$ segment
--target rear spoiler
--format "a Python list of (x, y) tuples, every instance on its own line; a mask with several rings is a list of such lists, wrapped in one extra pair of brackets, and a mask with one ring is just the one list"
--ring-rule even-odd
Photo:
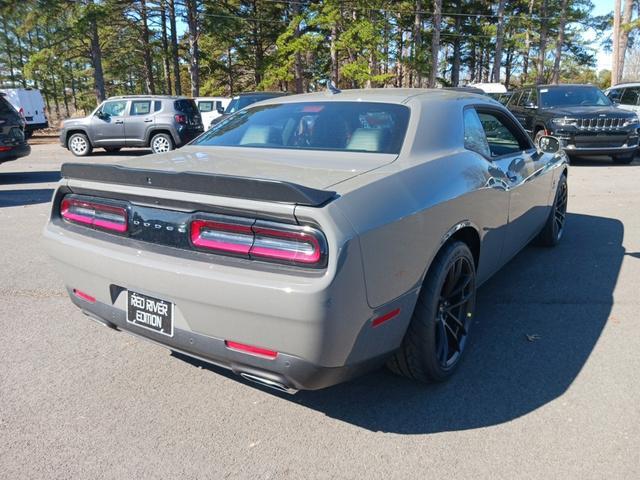
[(316, 189), (284, 181), (193, 172), (178, 172), (131, 168), (118, 165), (77, 163), (64, 163), (61, 168), (61, 177), (68, 179), (76, 179), (110, 183), (114, 184), (156, 188), (176, 191), (283, 203), (319, 207), (336, 197), (336, 192)]

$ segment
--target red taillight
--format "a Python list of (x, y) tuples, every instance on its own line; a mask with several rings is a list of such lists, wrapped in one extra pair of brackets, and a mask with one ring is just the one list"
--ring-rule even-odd
[(14, 147), (8, 146), (0, 146), (0, 152), (5, 152), (10, 150)]
[(184, 115), (180, 114), (176, 114), (174, 117), (176, 122), (182, 124), (186, 124), (187, 122), (187, 117)]
[(204, 220), (198, 219), (191, 222), (190, 236), (192, 244), (197, 248), (244, 256), (250, 258), (264, 259), (297, 265), (316, 266), (322, 266), (326, 255), (326, 250), (324, 236), (316, 229), (291, 225), (240, 219), (231, 220)]
[(72, 289), (75, 296), (84, 300), (90, 303), (95, 303), (96, 301), (95, 297), (92, 296), (86, 293), (76, 289)]
[(128, 225), (126, 208), (107, 204), (98, 203), (94, 201), (88, 201), (76, 198), (69, 198), (65, 197), (61, 202), (60, 213), (63, 219), (74, 223), (81, 224), (103, 230), (123, 233), (127, 231)]
[(227, 348), (244, 353), (265, 358), (272, 360), (276, 358), (278, 354), (278, 352), (271, 350), (226, 340), (225, 344)]
[(313, 234), (304, 230), (283, 230), (258, 226), (254, 226), (255, 239), (254, 243), (249, 252), (252, 255), (259, 257), (276, 259), (294, 263), (315, 264), (321, 260), (322, 250), (318, 238)]
[(191, 224), (190, 234), (193, 245), (197, 247), (203, 248), (236, 254), (244, 255), (248, 254), (253, 243), (253, 233), (250, 225), (235, 224), (218, 221), (198, 220), (194, 220)]

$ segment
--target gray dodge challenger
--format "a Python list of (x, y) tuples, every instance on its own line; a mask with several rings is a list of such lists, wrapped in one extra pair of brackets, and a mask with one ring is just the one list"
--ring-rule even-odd
[(66, 163), (53, 201), (51, 216), (44, 232), (46, 244), (73, 301), (86, 315), (109, 327), (125, 331), (237, 373), (246, 379), (287, 392), (328, 387), (386, 363), (392, 371), (419, 381), (445, 381), (456, 369), (472, 333), (476, 289), (530, 241), (553, 247), (564, 232), (567, 203), (567, 160), (554, 137), (544, 137), (536, 147), (515, 118), (499, 103), (483, 96), (456, 91), (404, 89), (372, 89), (315, 93), (264, 100), (234, 114), (178, 151), (129, 159), (116, 164)]

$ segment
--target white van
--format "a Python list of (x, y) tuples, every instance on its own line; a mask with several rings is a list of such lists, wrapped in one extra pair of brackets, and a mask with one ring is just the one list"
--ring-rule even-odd
[(473, 84), (469, 84), (466, 86), (470, 87), (477, 88), (483, 91), (488, 94), (498, 94), (507, 93), (507, 88), (503, 84), (499, 83), (477, 83)]
[(35, 130), (47, 128), (49, 126), (45, 110), (45, 103), (39, 90), (30, 88), (16, 88), (12, 89), (0, 89), (0, 93), (4, 93), (4, 98), (9, 101), (20, 114), (24, 117), (25, 123), (25, 136), (30, 137)]
[(231, 100), (230, 98), (220, 97), (198, 97), (194, 99), (200, 112), (205, 128), (208, 128), (212, 120), (220, 116)]

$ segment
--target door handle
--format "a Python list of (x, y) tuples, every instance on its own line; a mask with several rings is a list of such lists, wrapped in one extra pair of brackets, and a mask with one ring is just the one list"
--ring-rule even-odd
[(117, 120), (116, 119), (115, 124), (122, 124), (124, 123), (123, 120)]
[(145, 124), (146, 123), (151, 122), (154, 120), (152, 119), (144, 119)]

